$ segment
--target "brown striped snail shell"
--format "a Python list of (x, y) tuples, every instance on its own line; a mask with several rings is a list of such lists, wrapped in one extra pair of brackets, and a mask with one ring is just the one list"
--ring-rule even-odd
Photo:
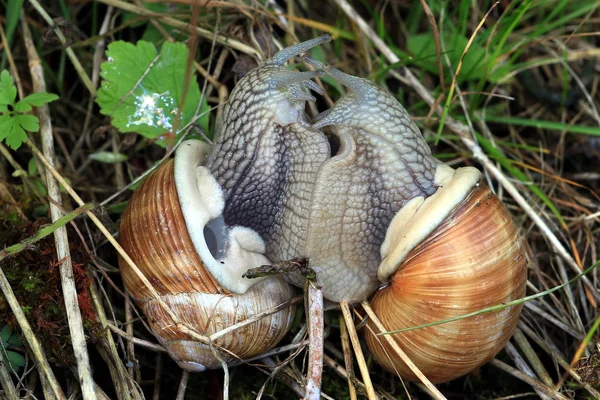
[[(200, 166), (209, 147), (200, 141), (183, 142), (174, 158), (158, 168), (134, 193), (122, 217), (120, 228), (120, 243), (172, 311), (182, 323), (207, 336), (285, 302), (294, 296), (293, 288), (278, 277), (248, 281), (241, 276), (247, 269), (270, 263), (263, 255), (264, 245), (258, 236), (248, 229), (221, 227), (228, 236), (225, 244), (205, 239), (219, 236), (219, 224), (214, 222), (222, 205), (219, 189)], [(224, 335), (213, 342), (215, 349), (224, 348), (217, 358), (209, 345), (196, 341), (179, 330), (157, 300), (143, 284), (127, 263), (120, 259), (120, 268), (125, 286), (146, 315), (153, 332), (175, 361), (184, 369), (194, 371), (222, 367), (220, 358), (227, 362), (248, 358), (260, 354), (276, 345), (283, 337), (293, 321), (294, 307), (287, 308)]]
[[(399, 215), (393, 221), (383, 248), (384, 258), (379, 271), (380, 279), (386, 281), (391, 273), (391, 282), (372, 296), (369, 303), (387, 330), (391, 331), (418, 326), (463, 315), (521, 298), (525, 295), (527, 262), (524, 245), (508, 211), (486, 185), (479, 182), (479, 172), (472, 168), (461, 168), (435, 194), (424, 201), (415, 201), (416, 212), (404, 210), (405, 215)], [(487, 362), (503, 348), (517, 326), (521, 309), (519, 305), (438, 325), (393, 334), (392, 337), (422, 372), (434, 383), (444, 382), (466, 374)], [(410, 380), (415, 380), (416, 376), (399, 358), (384, 338), (373, 334), (378, 329), (370, 323), (366, 335), (367, 345), (378, 361), (388, 370)], [(463, 199), (451, 207), (446, 206), (446, 195)], [(441, 166), (443, 171), (452, 174), (451, 168)]]

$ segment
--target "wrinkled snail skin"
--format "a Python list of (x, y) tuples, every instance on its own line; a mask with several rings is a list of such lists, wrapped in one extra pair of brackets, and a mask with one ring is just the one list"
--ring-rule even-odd
[[(317, 118), (318, 122), (311, 126), (304, 112), (304, 103), (312, 97), (303, 91), (307, 88), (316, 89), (306, 81), (316, 74), (291, 72), (282, 65), (286, 59), (324, 41), (317, 39), (286, 49), (248, 74), (236, 85), (224, 110), (222, 123), (206, 165), (222, 188), (226, 202), (224, 215), (226, 224), (246, 226), (257, 232), (265, 241), (267, 258), (278, 261), (301, 257), (308, 257), (328, 300), (357, 302), (366, 298), (378, 286), (377, 269), (381, 259), (380, 250), (390, 221), (406, 202), (416, 196), (429, 196), (437, 190), (433, 182), (437, 163), (407, 112), (388, 92), (363, 79), (350, 76), (331, 68), (323, 67), (325, 71), (350, 89), (350, 93), (343, 97), (333, 108)], [(340, 148), (334, 156), (323, 129), (330, 126), (329, 130), (339, 138)], [(292, 273), (287, 279), (300, 287), (305, 279)]]
[[(197, 249), (192, 243), (176, 187), (175, 170), (175, 161), (170, 160), (155, 171), (134, 193), (122, 218), (120, 229), (120, 243), (180, 322), (206, 336), (219, 331), (285, 302), (294, 296), (294, 290), (280, 278), (260, 280), (243, 294), (235, 294), (224, 288), (207, 269)], [(210, 346), (196, 341), (178, 329), (169, 316), (125, 261), (120, 258), (119, 265), (125, 286), (132, 295), (146, 316), (154, 334), (170, 355), (182, 368), (191, 371), (202, 371), (208, 368), (218, 368), (222, 366), (220, 358), (225, 362), (252, 357), (274, 347), (285, 335), (293, 320), (294, 307), (284, 309), (216, 339), (213, 343), (216, 349), (223, 348), (218, 357)], [(259, 262), (269, 263), (263, 255)]]
[[(466, 314), (521, 298), (525, 295), (527, 264), (524, 244), (509, 214), (500, 201), (484, 184), (478, 183), (433, 232), (409, 252), (393, 274), (390, 284), (377, 292), (369, 301), (373, 309), (387, 330), (392, 331), (421, 325)], [(433, 383), (445, 382), (466, 374), (487, 362), (503, 348), (512, 335), (517, 325), (521, 309), (520, 305), (451, 322), (391, 335), (408, 356)], [(376, 336), (371, 332), (379, 332), (370, 322), (366, 334), (367, 345), (378, 361), (390, 371), (410, 380), (417, 379), (382, 336)]]

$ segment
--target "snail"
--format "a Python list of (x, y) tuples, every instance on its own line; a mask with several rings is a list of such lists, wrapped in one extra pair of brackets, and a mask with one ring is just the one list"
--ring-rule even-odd
[[(160, 166), (134, 193), (122, 217), (119, 236), (121, 245), (181, 322), (207, 336), (288, 301), (294, 296), (293, 288), (277, 276), (250, 281), (240, 277), (250, 267), (271, 263), (264, 255), (264, 242), (251, 231), (242, 227), (235, 227), (228, 232), (230, 245), (225, 251), (215, 239), (220, 236), (211, 232), (220, 230), (218, 215), (223, 203), (219, 188), (202, 167), (198, 168), (210, 147), (202, 142), (185, 142), (178, 150), (175, 158)], [(124, 285), (145, 314), (154, 334), (181, 368), (192, 372), (222, 367), (221, 360), (229, 362), (258, 355), (275, 346), (287, 332), (293, 320), (294, 307), (286, 308), (227, 334), (214, 341), (215, 348), (226, 349), (219, 354), (209, 345), (195, 341), (177, 328), (167, 313), (124, 260), (120, 258), (119, 263)]]
[[(180, 158), (190, 159), (189, 166), (194, 194), (181, 199), (183, 214), (189, 201), (200, 205), (187, 222), (187, 227), (197, 226), (191, 237), (204, 264), (224, 291), (242, 295), (281, 278), (250, 280), (241, 277), (245, 270), (265, 264), (299, 258), (308, 258), (326, 299), (332, 302), (356, 303), (372, 297), (373, 308), (387, 329), (394, 330), (430, 322), (520, 298), (524, 295), (527, 269), (525, 247), (507, 210), (481, 179), (481, 173), (471, 166), (454, 170), (435, 159), (414, 122), (399, 102), (386, 90), (365, 79), (352, 76), (313, 60), (305, 59), (316, 71), (292, 72), (284, 66), (289, 59), (331, 39), (326, 35), (282, 50), (243, 77), (232, 90), (211, 148), (196, 141), (184, 142), (177, 151), (174, 168), (177, 172)], [(393, 336), (429, 378), (438, 383), (467, 373), (499, 352), (516, 327), (521, 307), (517, 306), (492, 313)], [(324, 93), (311, 79), (326, 73), (350, 90), (331, 108), (311, 120), (305, 112), (306, 101), (316, 101), (309, 91)], [(409, 379), (415, 379), (378, 337), (366, 332), (368, 346), (383, 366)], [(305, 277), (292, 271), (284, 276), (288, 282), (302, 287)], [(160, 287), (176, 279), (164, 271), (152, 281)], [(465, 357), (456, 351), (460, 343), (470, 349)], [(283, 287), (277, 290), (287, 299), (291, 292)], [(123, 276), (129, 291), (136, 285)], [(178, 188), (185, 180), (174, 175)], [(160, 196), (162, 189), (149, 188)], [(405, 347), (415, 345), (413, 353)]]

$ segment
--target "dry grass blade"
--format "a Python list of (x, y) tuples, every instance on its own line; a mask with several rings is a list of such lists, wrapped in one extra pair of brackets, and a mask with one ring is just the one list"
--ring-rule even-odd
[(18, 396), (16, 388), (12, 380), (11, 374), (9, 370), (10, 363), (8, 359), (7, 353), (3, 345), (0, 344), (0, 386), (3, 390), (5, 396), (9, 399), (18, 399)]
[(530, 385), (535, 389), (538, 390), (545, 395), (553, 399), (558, 400), (567, 400), (567, 398), (544, 385), (535, 379), (497, 359), (494, 359), (489, 362), (493, 365)]
[(23, 336), (28, 344), (39, 372), (46, 399), (65, 399), (65, 396), (48, 362), (44, 351), (30, 325), (2, 269), (0, 269), (0, 288), (12, 312), (16, 319)]
[(339, 322), (340, 326), (340, 332), (342, 343), (346, 371), (350, 397), (351, 400), (357, 400), (356, 390), (353, 383), (353, 379), (355, 379), (354, 371), (353, 360), (349, 335), (346, 327), (345, 320), (341, 319)]
[[(168, 25), (183, 30), (191, 29), (188, 24), (171, 17), (166, 17), (163, 15), (155, 13), (145, 8), (134, 5), (133, 4), (118, 0), (98, 0), (102, 3), (119, 9), (150, 18), (155, 18)], [(242, 52), (249, 55), (255, 56), (260, 59), (263, 56), (253, 48), (237, 40), (219, 34), (215, 35), (216, 33), (196, 26), (195, 30), (198, 36), (212, 40), (214, 37), (217, 43), (225, 45), (231, 48)]]
[[(60, 227), (54, 233), (57, 257), (60, 261), (60, 272), (62, 289), (71, 339), (77, 365), (77, 369), (83, 397), (87, 400), (92, 400), (96, 399), (86, 341), (72, 266), (67, 232), (65, 227)], [(28, 54), (30, 70), (33, 82), (34, 92), (46, 92), (46, 86), (43, 69), (25, 17), (22, 12), (21, 19), (25, 46)], [(44, 153), (49, 163), (54, 164), (54, 144), (48, 104), (38, 108), (38, 112), (40, 124), (40, 131)], [(47, 188), (49, 197), (52, 201), (50, 205), (50, 213), (53, 222), (62, 217), (62, 211), (59, 206), (62, 202), (61, 194), (59, 185), (52, 175), (47, 174)]]
[(349, 335), (357, 360), (369, 400), (373, 400), (377, 399), (374, 388), (372, 384), (369, 372), (360, 344), (353, 320), (350, 311), (349, 305), (345, 302), (341, 302), (340, 305), (344, 320), (347, 327)]

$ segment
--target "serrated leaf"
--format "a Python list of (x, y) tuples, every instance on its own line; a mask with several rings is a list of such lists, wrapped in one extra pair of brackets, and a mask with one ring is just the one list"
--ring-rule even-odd
[(127, 161), (128, 157), (126, 155), (119, 153), (103, 151), (100, 151), (89, 155), (89, 158), (95, 161), (106, 163), (115, 163)]
[(44, 92), (37, 92), (29, 95), (23, 99), (18, 103), (26, 103), (32, 106), (40, 107), (45, 104), (53, 101), (59, 98), (56, 94)]
[[(101, 113), (112, 117), (112, 124), (121, 132), (137, 132), (150, 139), (156, 139), (172, 131), (177, 125), (178, 131), (191, 121), (195, 114), (200, 98), (200, 92), (194, 77), (190, 78), (185, 100), (181, 110), (180, 118), (177, 122), (178, 106), (182, 99), (186, 80), (185, 76), (188, 50), (184, 44), (165, 42), (158, 57), (156, 49), (151, 43), (140, 41), (135, 45), (121, 41), (110, 43), (107, 53), (108, 60), (101, 65), (101, 74), (103, 81), (96, 100), (101, 108)], [(206, 130), (208, 126), (208, 113), (196, 122)], [(208, 111), (208, 105), (204, 100), (199, 112)]]
[[(17, 150), (27, 139), (27, 135), (26, 133), (15, 120), (14, 118), (10, 118), (10, 123), (6, 125), (9, 129), (6, 132), (5, 143), (14, 150)], [(0, 126), (0, 141), (2, 138), (2, 131), (1, 133), (2, 128)]]
[(0, 104), (9, 105), (14, 104), (17, 94), (17, 90), (13, 82), (12, 78), (7, 70), (3, 70), (0, 76)]
[(27, 114), (28, 115), (17, 115), (13, 116), (13, 117), (20, 126), (24, 129), (30, 132), (37, 132), (39, 129), (39, 121), (37, 117), (36, 116)]
[(18, 125), (12, 116), (8, 114), (3, 114), (5, 115), (0, 115), (0, 141), (1, 141), (10, 136), (12, 133), (15, 127)]
[(20, 113), (25, 113), (31, 111), (32, 109), (31, 105), (26, 103), (22, 101), (19, 101), (14, 107), (14, 111)]

